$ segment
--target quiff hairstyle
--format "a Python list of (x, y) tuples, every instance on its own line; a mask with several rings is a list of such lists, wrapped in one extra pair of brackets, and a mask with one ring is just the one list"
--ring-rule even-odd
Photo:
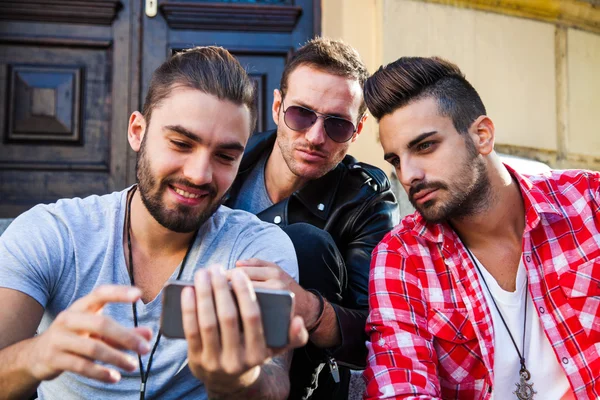
[(365, 82), (364, 93), (365, 101), (371, 113), (378, 121), (384, 116), (392, 113), (396, 110), (418, 100), (431, 97), (437, 100), (440, 114), (451, 118), (455, 129), (460, 133), (466, 133), (473, 122), (481, 115), (486, 115), (486, 110), (478, 93), (466, 79), (464, 75), (456, 65), (439, 57), (402, 57), (396, 61), (380, 68)]
[(255, 99), (255, 90), (254, 85), (241, 65), (225, 48), (213, 46), (195, 47), (175, 54), (168, 59), (154, 71), (141, 113), (149, 125), (153, 109), (160, 105), (162, 101), (169, 97), (175, 87), (183, 87), (195, 89), (214, 96), (221, 100), (227, 100), (237, 105), (246, 105), (250, 112), (250, 132), (254, 130), (256, 124), (257, 114)]
[[(319, 37), (310, 40), (293, 54), (285, 66), (280, 83), (280, 90), (283, 98), (287, 92), (289, 76), (294, 70), (301, 66), (309, 66), (321, 71), (346, 78), (358, 81), (362, 90), (369, 75), (368, 71), (357, 50), (340, 40), (332, 40), (328, 38)], [(363, 98), (359, 108), (359, 118), (363, 115), (366, 110), (366, 105)]]

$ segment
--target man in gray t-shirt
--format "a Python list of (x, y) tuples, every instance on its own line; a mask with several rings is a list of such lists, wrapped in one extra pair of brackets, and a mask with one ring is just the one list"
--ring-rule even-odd
[[(306, 344), (308, 335), (300, 316), (291, 319), (288, 348), (274, 350), (266, 347), (257, 301), (249, 278), (235, 266), (238, 261), (259, 259), (263, 265), (278, 266), (298, 281), (298, 267), (292, 242), (278, 227), (264, 223), (251, 214), (222, 206), (222, 199), (234, 180), (244, 148), (256, 120), (253, 86), (242, 67), (224, 48), (203, 47), (176, 54), (155, 71), (142, 113), (134, 112), (129, 120), (128, 140), (138, 154), (137, 169), (138, 184), (128, 189), (103, 196), (60, 200), (51, 205), (39, 205), (18, 217), (0, 238), (0, 388), (0, 393), (9, 398), (26, 398), (36, 392), (41, 399), (122, 398), (261, 398), (285, 399), (289, 391), (290, 349)], [(158, 333), (163, 285), (172, 278), (194, 282), (194, 289), (184, 289), (181, 300), (183, 324), (186, 340), (164, 338)], [(237, 307), (229, 287), (235, 292)]]

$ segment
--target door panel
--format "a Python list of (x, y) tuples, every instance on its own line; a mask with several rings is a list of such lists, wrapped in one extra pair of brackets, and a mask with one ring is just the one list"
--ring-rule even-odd
[[(113, 0), (94, 5), (90, 2), (54, 1), (40, 13), (39, 2), (29, 0), (17, 1), (4, 0), (0, 8), (9, 7), (10, 11), (1, 15), (0, 34), (0, 156), (0, 217), (14, 217), (36, 204), (53, 202), (62, 197), (81, 197), (109, 192), (126, 184), (126, 148), (119, 137), (127, 132), (122, 130), (127, 122), (120, 109), (114, 112), (115, 100), (128, 97), (129, 77), (118, 68), (128, 59), (130, 37), (115, 38), (114, 33), (123, 31), (123, 27), (129, 25), (130, 5)], [(118, 117), (125, 125), (114, 123)], [(112, 151), (118, 146), (120, 151)]]
[(257, 105), (258, 115), (256, 131), (259, 132), (270, 129), (277, 128), (272, 118), (271, 108), (273, 100), (273, 90), (279, 87), (280, 80), (288, 54), (284, 53), (268, 55), (254, 55), (247, 53), (242, 53), (232, 50), (232, 52), (238, 59), (248, 72), (251, 78), (256, 82), (257, 94)]

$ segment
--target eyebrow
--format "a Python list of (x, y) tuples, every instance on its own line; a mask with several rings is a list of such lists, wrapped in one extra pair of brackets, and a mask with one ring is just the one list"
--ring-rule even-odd
[[(204, 140), (199, 136), (189, 130), (185, 128), (180, 125), (165, 125), (163, 129), (175, 132), (193, 141), (202, 144)], [(227, 142), (219, 143), (217, 147), (221, 149), (232, 150), (243, 152), (245, 148), (242, 144), (236, 141)]]

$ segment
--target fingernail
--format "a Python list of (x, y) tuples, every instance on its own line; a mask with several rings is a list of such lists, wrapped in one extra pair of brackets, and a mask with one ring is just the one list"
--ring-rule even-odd
[(140, 296), (141, 294), (141, 293), (140, 289), (133, 287), (131, 287), (128, 289), (127, 296), (133, 300)]
[(132, 369), (134, 369), (138, 367), (138, 360), (133, 357), (129, 356), (126, 357), (127, 362), (131, 368)]
[(145, 341), (141, 341), (138, 346), (138, 352), (146, 354), (144, 353), (146, 353), (150, 351), (150, 347), (149, 343)]
[(110, 369), (112, 370), (109, 370), (109, 374), (110, 378), (113, 382), (119, 382), (121, 378), (121, 374), (118, 371), (114, 370)]
[(187, 287), (183, 289), (182, 294), (182, 301), (186, 303), (192, 303), (195, 301), (194, 296), (194, 291), (191, 287)]

